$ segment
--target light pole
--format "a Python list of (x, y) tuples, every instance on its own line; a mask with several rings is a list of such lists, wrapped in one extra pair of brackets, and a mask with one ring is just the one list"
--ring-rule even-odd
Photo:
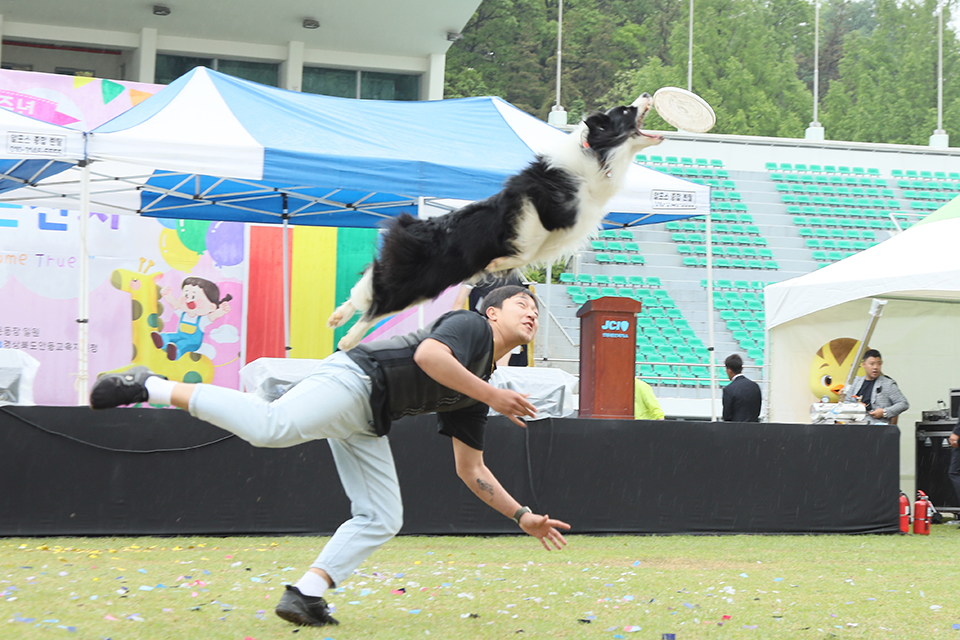
[(824, 140), (825, 136), (825, 131), (818, 119), (819, 85), (819, 10), (820, 4), (819, 0), (815, 0), (815, 22), (814, 45), (814, 68), (813, 91), (813, 119), (809, 126), (805, 132), (805, 139), (812, 140)]
[(692, 78), (693, 56), (693, 28), (694, 6), (694, 0), (690, 0), (688, 34), (688, 75), (687, 90), (692, 92)]
[(548, 123), (554, 126), (563, 126), (567, 125), (567, 113), (560, 104), (561, 90), (561, 73), (562, 51), (562, 31), (563, 9), (563, 0), (559, 0), (558, 13), (557, 48), (556, 94), (555, 104), (552, 108), (548, 116)]
[(937, 128), (930, 137), (929, 142), (929, 146), (937, 148), (947, 148), (949, 145), (949, 136), (943, 128), (943, 15), (944, 7), (942, 2), (938, 2), (938, 64), (937, 71), (938, 75), (937, 110)]

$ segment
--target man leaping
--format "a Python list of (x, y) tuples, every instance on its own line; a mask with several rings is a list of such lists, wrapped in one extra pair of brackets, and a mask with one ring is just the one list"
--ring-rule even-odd
[(276, 609), (277, 616), (299, 625), (321, 626), (335, 623), (322, 596), (326, 590), (340, 584), (375, 550), (392, 538), (402, 526), (402, 497), (387, 436), (393, 419), (437, 411), (440, 433), (452, 438), (457, 475), (485, 503), (516, 522), (524, 532), (540, 540), (547, 550), (567, 544), (561, 532), (571, 526), (521, 506), (500, 484), (483, 461), (484, 432), (488, 406), (523, 427), (522, 417), (534, 417), (535, 409), (522, 393), (493, 387), (487, 382), (499, 358), (533, 339), (538, 327), (538, 305), (528, 290), (509, 285), (489, 293), (484, 303), (483, 316), (467, 310), (448, 312), (427, 328), (408, 335), (360, 345), (347, 352), (337, 352), (320, 362), (312, 373), (272, 403), (250, 394), (206, 384), (186, 384), (169, 381), (142, 367), (100, 377), (91, 391), (91, 407), (99, 410), (139, 402), (175, 405), (260, 447), (287, 447), (318, 439), (327, 439), (354, 516), (339, 527), (311, 567), (295, 585), (288, 585)]

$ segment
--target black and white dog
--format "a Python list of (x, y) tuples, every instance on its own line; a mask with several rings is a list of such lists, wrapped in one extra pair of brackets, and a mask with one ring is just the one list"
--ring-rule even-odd
[(451, 286), (480, 278), (486, 273), (520, 267), (531, 263), (544, 264), (575, 253), (600, 226), (607, 202), (620, 188), (637, 151), (660, 143), (663, 138), (643, 133), (640, 128), (653, 100), (646, 92), (632, 104), (589, 115), (557, 148), (540, 156), (520, 173), (508, 179), (502, 192), (439, 217), (422, 220), (406, 214), (396, 219), (384, 237), (380, 253), (351, 291), (350, 298), (329, 317), (327, 326), (336, 327), (345, 323), (359, 310), (364, 314), (338, 344), (341, 351), (355, 347), (370, 328), (385, 317), (435, 297)]

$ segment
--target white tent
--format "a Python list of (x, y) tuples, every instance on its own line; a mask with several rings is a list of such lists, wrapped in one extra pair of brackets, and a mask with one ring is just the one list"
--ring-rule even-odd
[[(766, 287), (765, 294), (770, 388), (769, 397), (770, 415), (773, 422), (808, 422), (810, 404), (816, 401), (809, 381), (821, 374), (813, 368), (816, 351), (831, 340), (844, 337), (860, 340), (869, 320), (868, 312), (872, 297), (889, 300), (868, 345), (882, 352), (884, 373), (895, 379), (912, 406), (899, 420), (902, 437), (901, 475), (913, 476), (914, 426), (923, 410), (936, 409), (938, 399), (949, 403), (949, 389), (960, 387), (960, 226), (960, 197), (909, 229), (865, 251), (807, 275)], [(817, 366), (829, 371), (828, 363), (818, 360)]]

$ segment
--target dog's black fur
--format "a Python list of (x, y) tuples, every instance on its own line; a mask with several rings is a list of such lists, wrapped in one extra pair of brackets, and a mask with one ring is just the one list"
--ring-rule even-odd
[[(365, 312), (354, 332), (341, 340), (340, 349), (351, 349), (375, 320), (440, 295), (448, 287), (480, 276), (487, 271), (518, 267), (530, 262), (544, 262), (574, 251), (600, 226), (605, 202), (617, 189), (636, 150), (659, 143), (661, 138), (639, 132), (642, 117), (650, 107), (649, 95), (645, 94), (634, 104), (591, 114), (562, 146), (552, 153), (539, 156), (520, 173), (508, 179), (502, 191), (486, 199), (472, 203), (445, 215), (424, 220), (405, 214), (394, 220), (386, 233), (379, 254), (351, 294), (351, 299), (335, 312), (328, 323), (333, 327), (346, 321), (356, 308)], [(532, 228), (536, 238), (528, 237)]]
[(394, 220), (384, 238), (378, 257), (373, 264), (373, 288), (377, 293), (368, 314), (374, 317), (404, 309), (422, 300), (436, 297), (450, 286), (473, 278), (495, 259), (516, 253), (517, 220), (524, 200), (529, 198), (540, 215), (541, 222), (548, 231), (571, 226), (576, 217), (576, 186), (574, 178), (565, 171), (548, 167), (541, 157), (520, 173), (510, 178), (502, 191), (486, 199), (472, 203), (443, 216), (422, 220), (405, 213)]

